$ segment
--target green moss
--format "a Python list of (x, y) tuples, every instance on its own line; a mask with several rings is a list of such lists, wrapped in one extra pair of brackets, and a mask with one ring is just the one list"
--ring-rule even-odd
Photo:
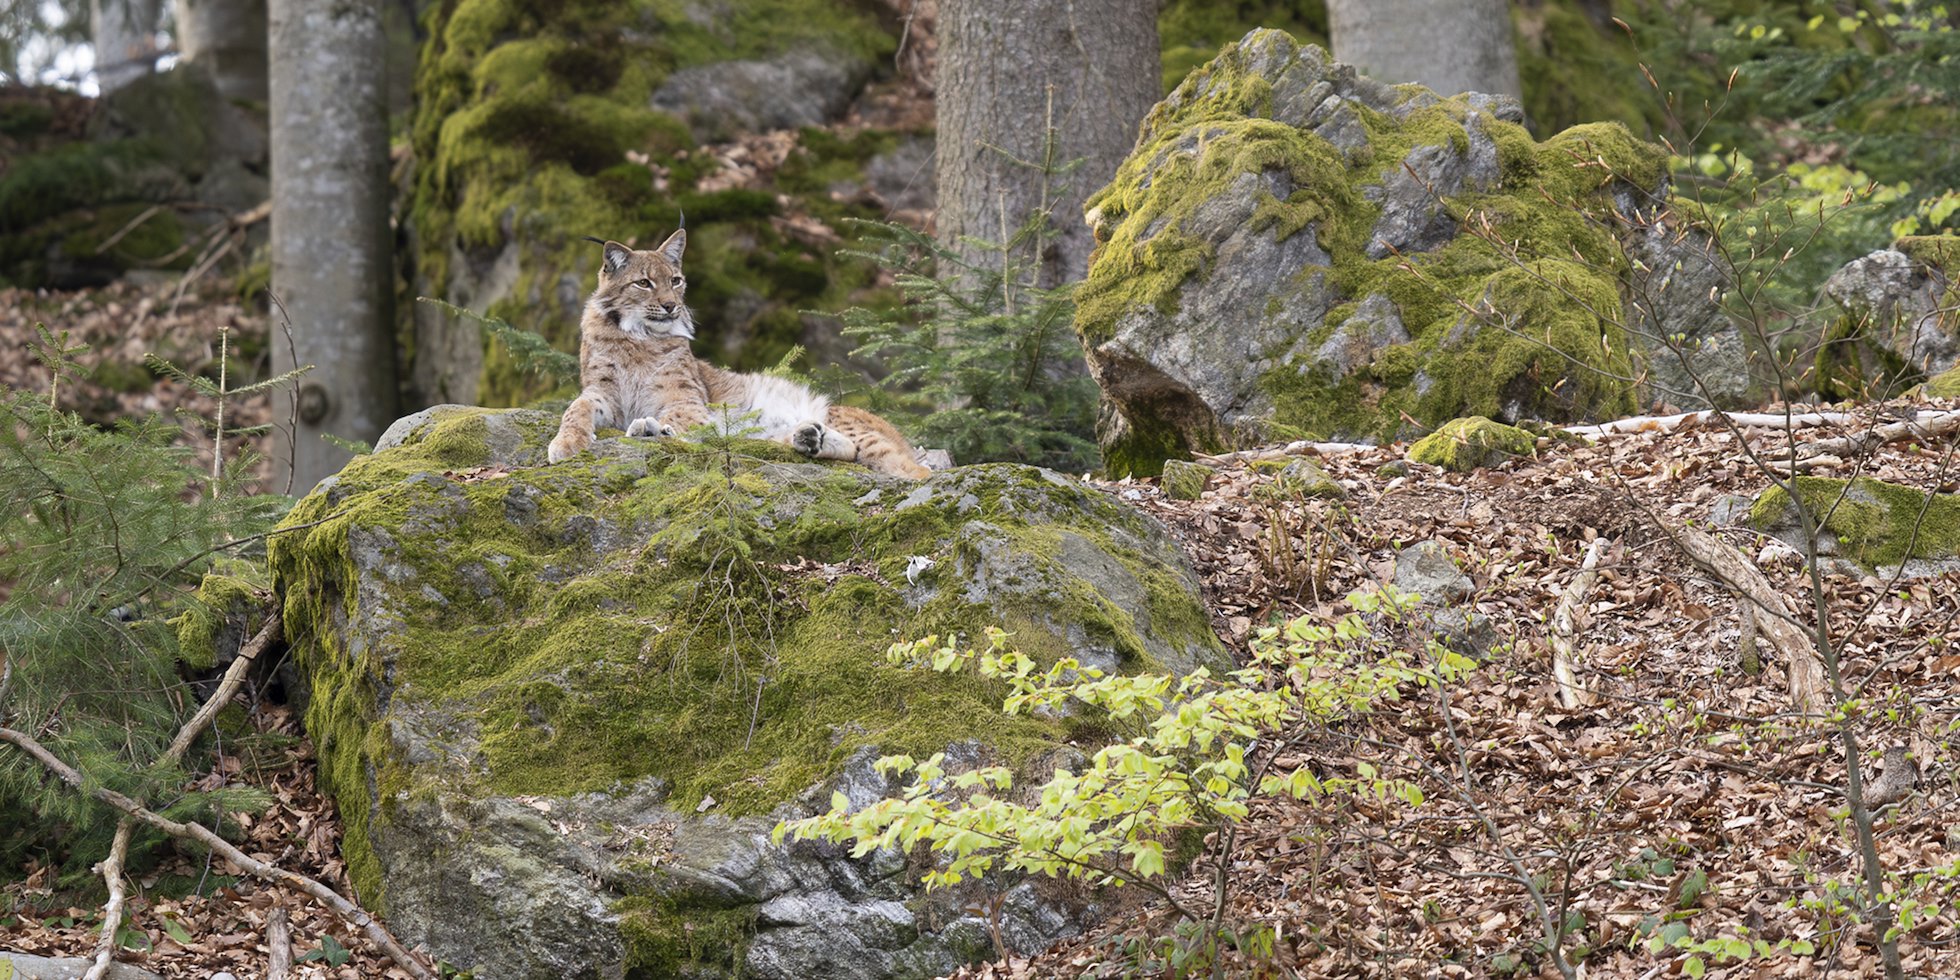
[[(1168, 570), (1123, 542), (1124, 512), (1107, 498), (1019, 466), (972, 467), (926, 502), (900, 509), (904, 489), (847, 464), (786, 466), (787, 448), (739, 441), (729, 448), (664, 441), (602, 442), (599, 453), (482, 482), (454, 482), (436, 475), (486, 462), (485, 438), (501, 439), (517, 424), (528, 452), (539, 452), (555, 428), (543, 413), (500, 419), (474, 408), (444, 412), (401, 447), (353, 460), (332, 488), (301, 501), (269, 548), (298, 662), (315, 692), (305, 719), (322, 756), (322, 784), (341, 802), (350, 870), (364, 897), (380, 897), (378, 868), (368, 845), (369, 822), (434, 776), (404, 761), (371, 684), (388, 677), (390, 706), (431, 706), (477, 733), (479, 761), (454, 789), (470, 793), (566, 795), (658, 775), (683, 810), (709, 795), (728, 816), (764, 813), (835, 773), (859, 747), (928, 754), (979, 732), (1009, 760), (1027, 760), (1069, 733), (1068, 721), (999, 717), (996, 684), (890, 668), (882, 654), (891, 641), (933, 632), (969, 634), (1002, 619), (1028, 652), (1053, 657), (1067, 649), (1054, 624), (1073, 623), (1141, 670), (1159, 666), (1142, 641), (1144, 627), (1175, 645), (1219, 655), (1202, 608)], [(910, 555), (933, 556), (948, 577), (985, 559), (985, 546), (1012, 546), (1030, 584), (1026, 595), (989, 606), (971, 604), (951, 577), (924, 593), (908, 589), (903, 570)], [(1123, 608), (1057, 572), (1073, 534), (1111, 555), (1144, 589), (1140, 608)], [(386, 581), (356, 582), (350, 555), (358, 548), (385, 559)], [(397, 621), (388, 650), (353, 625), (365, 614)], [(1061, 513), (1094, 515), (1061, 532), (1039, 518)], [(595, 540), (617, 541), (606, 567), (592, 567)]]
[(1166, 496), (1179, 500), (1198, 500), (1205, 489), (1211, 474), (1210, 469), (1200, 464), (1181, 460), (1171, 459), (1165, 461), (1162, 477), (1162, 489)]
[(626, 949), (625, 976), (630, 980), (643, 980), (696, 975), (705, 970), (733, 976), (740, 973), (746, 949), (754, 931), (755, 913), (754, 906), (691, 908), (667, 898), (630, 897), (617, 902), (612, 909), (620, 918), (620, 930)]
[(1453, 420), (1411, 446), (1408, 456), (1413, 461), (1439, 466), (1458, 473), (1493, 465), (1506, 459), (1534, 455), (1536, 440), (1529, 432), (1480, 417)]
[(1923, 390), (1925, 395), (1940, 398), (1960, 398), (1960, 365), (1926, 381)]
[[(1273, 405), (1270, 428), (1324, 436), (1395, 438), (1408, 417), (1430, 426), (1459, 416), (1512, 414), (1561, 418), (1630, 411), (1633, 400), (1628, 344), (1619, 326), (1618, 279), (1628, 265), (1611, 231), (1612, 190), (1661, 186), (1667, 154), (1613, 122), (1576, 126), (1539, 144), (1522, 127), (1480, 116), (1476, 123), (1498, 150), (1499, 187), (1466, 191), (1443, 202), (1452, 219), (1488, 227), (1504, 247), (1465, 233), (1433, 252), (1369, 260), (1368, 237), (1382, 214), (1368, 189), (1398, 175), (1410, 152), (1429, 146), (1469, 147), (1469, 106), (1456, 100), (1411, 105), (1400, 120), (1354, 106), (1368, 143), (1352, 157), (1312, 134), (1271, 121), (1271, 86), (1250, 67), (1295, 43), (1276, 32), (1255, 33), (1195, 71), (1148, 118), (1137, 150), (1087, 206), (1100, 243), (1078, 297), (1077, 328), (1087, 348), (1110, 343), (1125, 317), (1173, 311), (1186, 284), (1203, 284), (1215, 260), (1215, 244), (1185, 232), (1192, 216), (1244, 174), (1281, 170), (1298, 189), (1282, 202), (1268, 194), (1257, 202), (1252, 225), (1283, 239), (1310, 229), (1332, 265), (1298, 273), (1325, 277), (1333, 308), (1319, 329), (1305, 338), (1286, 337), (1274, 354), (1317, 347), (1357, 310), (1360, 298), (1378, 294), (1392, 301), (1412, 337), (1345, 378), (1309, 361), (1276, 363), (1259, 381)], [(1155, 473), (1164, 458), (1228, 442), (1203, 408), (1124, 405), (1125, 436), (1104, 441), (1105, 467), (1112, 475)], [(1466, 325), (1465, 306), (1488, 311)], [(1284, 304), (1268, 304), (1267, 314), (1282, 317)]]
[[(1950, 558), (1960, 554), (1960, 499), (1951, 494), (1934, 494), (1866, 477), (1851, 480), (1817, 477), (1797, 477), (1795, 482), (1798, 496), (1811, 520), (1822, 520), (1822, 528), (1837, 536), (1840, 554), (1868, 568), (1897, 565), (1909, 558), (1926, 559)], [(1750, 525), (1763, 530), (1792, 523), (1795, 510), (1785, 489), (1773, 486), (1758, 497), (1750, 512)]]
[(233, 618), (241, 619), (248, 630), (255, 630), (258, 626), (251, 614), (262, 608), (269, 593), (269, 580), (263, 568), (254, 563), (230, 562), (220, 571), (206, 573), (184, 612), (170, 621), (176, 632), (180, 656), (189, 668), (206, 671), (215, 665), (219, 635)]
[(1889, 395), (1900, 382), (1909, 382), (1918, 375), (1898, 352), (1866, 336), (1871, 317), (1846, 315), (1840, 317), (1827, 328), (1817, 348), (1810, 380), (1813, 389), (1822, 398), (1833, 400)]

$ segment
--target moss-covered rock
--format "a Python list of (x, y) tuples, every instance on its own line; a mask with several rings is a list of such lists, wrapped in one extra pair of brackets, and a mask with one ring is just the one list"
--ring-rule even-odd
[(1635, 403), (1619, 281), (1633, 271), (1614, 229), (1666, 197), (1665, 153), (1616, 124), (1581, 125), (1538, 143), (1524, 130), (1517, 102), (1475, 94), (1444, 100), (1419, 87), (1381, 85), (1276, 31), (1260, 29), (1197, 70), (1149, 114), (1136, 151), (1087, 208), (1100, 244), (1078, 298), (1077, 328), (1109, 405), (1101, 435), (1106, 468), (1113, 473), (1155, 474), (1165, 458), (1285, 433), (1334, 438), (1392, 438), (1403, 430), (1405, 415), (1427, 426), (1465, 415), (1564, 420), (1622, 414)]
[(1814, 362), (1813, 389), (1829, 398), (1890, 397), (1906, 386), (1960, 365), (1960, 282), (1960, 236), (1910, 236), (1844, 265), (1825, 282), (1824, 289), (1843, 313), (1826, 332)]
[[(1077, 655), (1108, 668), (1181, 670), (1222, 660), (1188, 566), (1158, 525), (1112, 498), (1049, 472), (1008, 465), (968, 467), (913, 484), (847, 465), (808, 464), (775, 444), (602, 439), (594, 456), (541, 467), (556, 420), (546, 413), (443, 407), (406, 420), (295, 508), (269, 550), (298, 663), (311, 688), (304, 717), (320, 751), (322, 782), (341, 804), (350, 874), (361, 896), (446, 959), (498, 976), (674, 975), (825, 976), (844, 963), (858, 976), (936, 975), (985, 930), (951, 895), (925, 902), (905, 876), (813, 846), (779, 849), (765, 843), (775, 818), (827, 808), (832, 788), (864, 803), (890, 790), (868, 764), (881, 752), (942, 752), (1028, 764), (1067, 737), (1095, 738), (1070, 719), (1003, 718), (992, 684), (889, 667), (882, 654), (891, 641), (1004, 623), (1030, 653)], [(1028, 938), (1046, 941), (1079, 922), (1080, 905), (1029, 906)], [(686, 939), (728, 934), (712, 951)]]
[(1161, 479), (1161, 487), (1166, 496), (1179, 500), (1198, 500), (1210, 482), (1211, 469), (1200, 464), (1183, 460), (1172, 459), (1164, 461)]
[[(1817, 553), (1821, 560), (1834, 563), (1848, 560), (1860, 572), (1874, 572), (1884, 578), (1899, 573), (1906, 577), (1937, 575), (1960, 568), (1960, 498), (1952, 494), (1931, 493), (1863, 476), (1852, 480), (1818, 477), (1798, 477), (1794, 484), (1810, 522), (1819, 526)], [(1773, 487), (1760, 494), (1748, 513), (1750, 526), (1774, 536), (1804, 554), (1808, 549), (1797, 507), (1783, 488)]]
[[(542, 334), (566, 350), (575, 348), (579, 310), (598, 259), (588, 235), (646, 244), (671, 231), (685, 212), (689, 235), (688, 267), (701, 351), (739, 367), (770, 367), (805, 336), (801, 308), (839, 308), (870, 273), (833, 259), (834, 242), (795, 237), (778, 226), (782, 198), (821, 220), (885, 216), (870, 203), (831, 191), (863, 175), (866, 163), (897, 145), (899, 134), (874, 129), (843, 138), (807, 129), (790, 155), (759, 187), (729, 181), (696, 142), (823, 122), (841, 113), (889, 59), (900, 23), (881, 19), (873, 5), (816, 0), (755, 0), (733, 5), (702, 0), (614, 3), (596, 1), (452, 0), (434, 8), (418, 70), (411, 136), (416, 165), (409, 207), (413, 294), (439, 297)], [(549, 388), (496, 348), (486, 349), (474, 323), (454, 321), (430, 305), (403, 303), (414, 339), (413, 387), (422, 399), (517, 405)]]
[(1935, 376), (1927, 381), (1922, 390), (1928, 396), (1941, 398), (1960, 398), (1960, 367), (1955, 367)]
[(1530, 432), (1480, 417), (1451, 420), (1431, 434), (1419, 440), (1410, 447), (1408, 458), (1416, 462), (1439, 466), (1455, 472), (1465, 472), (1499, 463), (1507, 459), (1532, 455), (1535, 451), (1536, 439)]

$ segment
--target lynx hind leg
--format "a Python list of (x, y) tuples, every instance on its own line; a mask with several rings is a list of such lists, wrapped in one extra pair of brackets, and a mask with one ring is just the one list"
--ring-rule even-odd
[(898, 430), (882, 417), (861, 408), (832, 405), (826, 415), (832, 439), (839, 436), (852, 445), (852, 456), (824, 458), (850, 458), (877, 471), (920, 481), (930, 476), (930, 471), (918, 462), (915, 450)]
[(837, 430), (817, 421), (809, 421), (797, 428), (790, 434), (789, 445), (798, 452), (814, 458), (825, 459), (856, 460), (860, 450), (854, 441)]

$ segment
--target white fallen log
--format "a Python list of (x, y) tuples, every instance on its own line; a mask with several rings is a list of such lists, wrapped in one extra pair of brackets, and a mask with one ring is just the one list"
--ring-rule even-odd
[(1579, 679), (1576, 671), (1577, 655), (1577, 625), (1579, 613), (1591, 588), (1598, 577), (1597, 564), (1606, 542), (1606, 538), (1596, 538), (1588, 547), (1581, 570), (1567, 586), (1553, 615), (1553, 632), (1551, 639), (1553, 672), (1561, 705), (1568, 710), (1576, 710), (1597, 702), (1597, 693)]

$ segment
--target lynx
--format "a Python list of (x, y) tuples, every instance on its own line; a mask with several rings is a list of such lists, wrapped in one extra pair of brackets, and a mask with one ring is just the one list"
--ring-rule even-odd
[(679, 229), (655, 250), (636, 251), (616, 242), (605, 242), (597, 289), (590, 295), (581, 320), (580, 375), (582, 391), (565, 411), (558, 434), (549, 445), (548, 460), (556, 464), (591, 447), (596, 426), (622, 426), (628, 436), (676, 437), (712, 420), (709, 405), (726, 405), (736, 417), (752, 416), (761, 438), (783, 443), (812, 458), (854, 460), (882, 472), (920, 480), (930, 475), (904, 437), (885, 419), (862, 409), (829, 404), (827, 398), (785, 378), (726, 371), (696, 358), (688, 345), (694, 335), (693, 317), (684, 303), (686, 284), (681, 265), (686, 233)]

